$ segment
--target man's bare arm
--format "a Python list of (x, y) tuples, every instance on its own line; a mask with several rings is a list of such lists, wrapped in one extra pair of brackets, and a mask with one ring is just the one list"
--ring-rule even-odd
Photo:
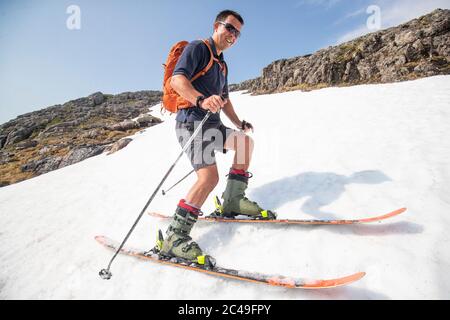
[(203, 95), (195, 89), (192, 85), (190, 81), (183, 75), (175, 75), (173, 76), (172, 76), (170, 84), (173, 89), (182, 97), (188, 101), (195, 105), (197, 97)]
[(235, 112), (235, 111), (230, 99), (227, 99), (227, 101), (223, 108), (223, 110), (225, 114), (236, 127), (241, 128), (242, 121), (241, 123), (241, 121)]
[[(182, 97), (191, 103), (195, 106), (197, 101), (197, 97), (203, 95), (194, 88), (189, 80), (183, 75), (176, 75), (172, 77), (170, 84), (173, 89)], [(219, 95), (214, 95), (207, 98), (202, 102), (200, 106), (205, 110), (209, 110), (214, 113), (218, 112), (223, 106), (224, 102)]]

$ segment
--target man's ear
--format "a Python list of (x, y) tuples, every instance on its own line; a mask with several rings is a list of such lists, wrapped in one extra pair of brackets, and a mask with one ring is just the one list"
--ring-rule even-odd
[(213, 30), (215, 33), (220, 25), (219, 22), (215, 22), (213, 25)]

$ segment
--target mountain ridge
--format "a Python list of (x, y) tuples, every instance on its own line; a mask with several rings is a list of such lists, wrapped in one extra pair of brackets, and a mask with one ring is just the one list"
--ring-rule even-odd
[(230, 91), (248, 90), (251, 94), (264, 94), (298, 90), (303, 90), (307, 91), (332, 86), (344, 86), (377, 83), (386, 83), (410, 80), (437, 75), (443, 75), (450, 74), (450, 10), (437, 9), (430, 13), (400, 25), (365, 35), (344, 43), (319, 50), (315, 53), (286, 59), (280, 59), (273, 62), (264, 68), (261, 76), (238, 84), (230, 84)]

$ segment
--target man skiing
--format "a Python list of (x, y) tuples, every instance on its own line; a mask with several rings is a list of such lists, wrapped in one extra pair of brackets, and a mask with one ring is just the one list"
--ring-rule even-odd
[[(251, 175), (248, 171), (254, 146), (254, 140), (244, 133), (254, 129), (252, 125), (238, 117), (229, 98), (227, 77), (228, 71), (224, 59), (223, 52), (234, 45), (238, 40), (244, 21), (238, 13), (230, 10), (225, 10), (218, 14), (214, 23), (214, 33), (206, 42), (200, 40), (191, 42), (186, 46), (177, 63), (170, 81), (170, 85), (181, 97), (190, 102), (192, 106), (178, 111), (176, 119), (176, 132), (178, 140), (183, 147), (185, 143), (194, 132), (196, 124), (204, 118), (208, 111), (212, 113), (202, 127), (202, 133), (195, 137), (194, 141), (186, 152), (197, 175), (197, 180), (184, 199), (180, 200), (176, 209), (175, 214), (166, 232), (166, 239), (160, 238), (161, 254), (178, 257), (191, 261), (197, 262), (199, 257), (204, 257), (202, 251), (198, 245), (189, 235), (193, 226), (201, 213), (201, 207), (218, 183), (219, 179), (217, 166), (215, 162), (214, 151), (225, 152), (231, 150), (235, 151), (234, 160), (228, 176), (227, 186), (222, 196), (223, 202), (221, 209), (217, 214), (229, 217), (237, 215), (245, 215), (260, 219), (276, 219), (275, 213), (261, 208), (258, 204), (247, 199), (245, 193)], [(206, 66), (211, 57), (211, 51), (214, 56), (214, 63), (207, 73), (191, 82), (192, 77)], [(244, 131), (239, 131), (228, 128), (223, 125), (219, 117), (222, 110), (235, 126)]]

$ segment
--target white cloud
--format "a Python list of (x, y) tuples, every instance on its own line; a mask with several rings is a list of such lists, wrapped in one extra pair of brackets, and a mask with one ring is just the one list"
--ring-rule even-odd
[(379, 7), (380, 6), (382, 10), (382, 22), (384, 28), (395, 26), (431, 12), (432, 11), (438, 8), (445, 9), (450, 9), (450, 1), (446, 0), (429, 0), (425, 1), (421, 0), (405, 0), (387, 1), (380, 1)]
[(343, 22), (349, 19), (359, 16), (366, 13), (366, 8), (362, 8), (355, 11), (351, 12), (347, 14), (343, 17), (337, 20), (334, 24), (335, 25), (341, 24)]
[(340, 2), (342, 0), (301, 0), (297, 2), (295, 6), (297, 8), (301, 6), (307, 5), (324, 6), (328, 9)]
[(350, 13), (345, 16), (345, 19), (352, 18), (356, 16), (358, 16), (364, 13), (365, 13), (366, 9), (367, 8), (362, 8), (360, 9)]
[[(382, 29), (392, 27), (429, 13), (438, 8), (446, 9), (450, 9), (450, 0), (429, 0), (425, 1), (421, 0), (378, 0), (373, 3), (381, 8), (381, 25)], [(363, 35), (373, 32), (373, 30), (369, 30), (366, 25), (366, 20), (362, 24), (340, 36), (335, 43), (339, 44), (351, 40)], [(362, 10), (359, 10), (346, 16), (348, 18), (356, 16)], [(341, 21), (345, 20), (345, 16)], [(365, 17), (368, 18), (369, 14)]]

